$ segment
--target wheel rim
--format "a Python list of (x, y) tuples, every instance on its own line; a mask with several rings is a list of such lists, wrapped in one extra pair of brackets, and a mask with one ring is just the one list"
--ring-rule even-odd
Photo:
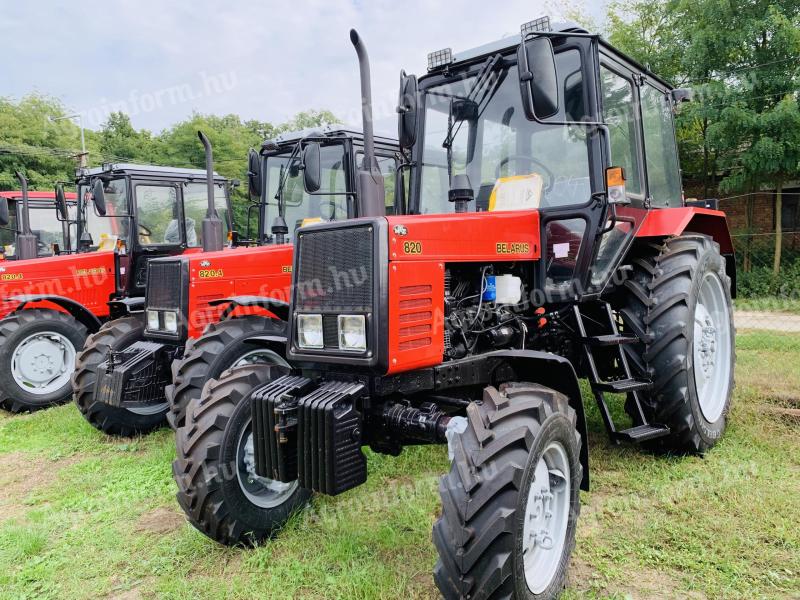
[(285, 366), (289, 364), (273, 351), (266, 349), (260, 348), (245, 353), (233, 364), (231, 368), (253, 364), (271, 364)]
[(693, 348), (693, 370), (698, 402), (704, 418), (710, 423), (714, 423), (721, 417), (727, 401), (730, 381), (731, 355), (730, 316), (723, 283), (716, 273), (707, 273), (701, 284), (695, 310)]
[(565, 543), (569, 518), (571, 487), (570, 466), (567, 454), (563, 446), (558, 442), (551, 442), (545, 449), (537, 464), (528, 494), (525, 510), (522, 541), (523, 563), (526, 583), (530, 591), (535, 594), (540, 594), (550, 585), (560, 565)]
[(23, 390), (34, 395), (41, 396), (47, 395), (59, 390), (68, 383), (75, 363), (76, 350), (72, 342), (62, 334), (50, 331), (36, 333), (27, 337), (14, 349), (11, 360), (11, 368), (13, 379)]
[(289, 499), (299, 485), (297, 481), (285, 483), (258, 476), (255, 469), (255, 457), (251, 421), (248, 420), (239, 438), (236, 459), (237, 467), (236, 471), (240, 489), (251, 503), (261, 508), (267, 509), (274, 508), (281, 505)]

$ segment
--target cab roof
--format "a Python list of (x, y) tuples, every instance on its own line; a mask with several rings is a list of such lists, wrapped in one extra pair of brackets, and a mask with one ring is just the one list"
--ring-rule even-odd
[[(282, 133), (272, 139), (265, 140), (262, 146), (262, 150), (275, 145), (285, 146), (294, 144), (303, 139), (310, 136), (330, 138), (334, 139), (338, 137), (343, 138), (351, 138), (363, 142), (363, 133), (359, 127), (347, 125), (336, 124), (334, 125), (326, 125), (319, 127), (308, 128), (290, 132)], [(399, 141), (385, 136), (375, 135), (374, 138), (376, 144), (382, 144), (397, 147)]]
[[(128, 174), (145, 176), (185, 178), (186, 179), (198, 179), (207, 177), (205, 169), (199, 169), (128, 163), (108, 163), (98, 167), (84, 168), (80, 169), (75, 173), (79, 177), (89, 177), (104, 174)], [(214, 171), (214, 179), (220, 181), (225, 181), (224, 177)]]

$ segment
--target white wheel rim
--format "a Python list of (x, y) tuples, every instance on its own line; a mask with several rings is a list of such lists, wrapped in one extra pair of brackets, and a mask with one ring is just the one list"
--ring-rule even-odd
[(255, 456), (251, 423), (249, 420), (241, 433), (237, 446), (237, 454), (236, 458), (237, 466), (236, 471), (240, 489), (251, 503), (263, 509), (275, 508), (285, 503), (298, 487), (298, 481), (286, 483), (258, 476), (255, 469)]
[(12, 377), (23, 390), (33, 395), (42, 396), (58, 391), (68, 383), (75, 364), (76, 349), (68, 338), (57, 332), (39, 332), (26, 337), (21, 343), (14, 348), (11, 360)]
[(723, 283), (717, 274), (712, 272), (705, 275), (698, 294), (694, 318), (693, 357), (693, 370), (698, 402), (704, 418), (710, 423), (715, 423), (721, 416), (727, 402), (729, 392), (732, 344), (730, 333), (730, 315)]
[(522, 541), (523, 563), (526, 583), (532, 594), (541, 594), (551, 583), (559, 568), (564, 548), (569, 518), (571, 489), (570, 465), (566, 451), (560, 443), (554, 441), (547, 446), (537, 464), (528, 494), (525, 510)]

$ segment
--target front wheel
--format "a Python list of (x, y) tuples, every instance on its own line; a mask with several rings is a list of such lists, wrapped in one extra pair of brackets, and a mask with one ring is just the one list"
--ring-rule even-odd
[(148, 432), (163, 425), (167, 408), (165, 404), (136, 408), (113, 406), (97, 400), (95, 396), (95, 389), (100, 365), (107, 359), (109, 352), (122, 350), (143, 339), (144, 333), (143, 316), (135, 315), (117, 319), (104, 324), (100, 330), (88, 338), (82, 351), (78, 354), (72, 381), (75, 402), (82, 415), (91, 425), (107, 434), (127, 437)]
[(569, 559), (575, 543), (575, 531), (580, 508), (579, 491), (582, 475), (580, 452), (581, 439), (576, 427), (576, 415), (565, 396), (545, 387), (528, 383), (515, 383), (485, 390), (483, 402), (469, 404), (466, 429), (450, 440), (452, 463), (448, 474), (442, 477), (439, 488), (442, 504), (442, 515), (433, 527), (433, 540), (440, 556), (434, 570), (435, 583), (446, 599), (477, 597), (490, 598), (547, 599), (557, 597), (564, 587)]
[(87, 328), (70, 315), (50, 309), (23, 309), (6, 317), (0, 323), (0, 405), (13, 412), (33, 411), (68, 401), (72, 392), (70, 377), (74, 368), (76, 352), (82, 347), (87, 335)]
[(266, 538), (279, 529), (293, 513), (305, 506), (311, 494), (295, 482), (283, 483), (256, 475), (251, 419), (250, 394), (253, 389), (287, 373), (288, 368), (272, 365), (255, 364), (238, 367), (225, 372), (219, 379), (209, 381), (201, 397), (188, 403), (185, 424), (176, 431), (177, 458), (173, 464), (173, 474), (178, 487), (177, 499), (192, 525), (209, 537), (225, 545), (252, 545)]

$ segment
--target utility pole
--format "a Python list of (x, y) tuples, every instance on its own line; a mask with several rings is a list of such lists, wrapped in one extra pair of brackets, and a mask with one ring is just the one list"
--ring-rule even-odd
[(68, 119), (77, 119), (80, 130), (81, 144), (81, 152), (78, 157), (79, 161), (79, 167), (82, 168), (88, 166), (88, 154), (86, 150), (84, 129), (82, 121), (82, 116), (80, 113), (57, 117), (51, 116), (47, 118), (52, 122)]

